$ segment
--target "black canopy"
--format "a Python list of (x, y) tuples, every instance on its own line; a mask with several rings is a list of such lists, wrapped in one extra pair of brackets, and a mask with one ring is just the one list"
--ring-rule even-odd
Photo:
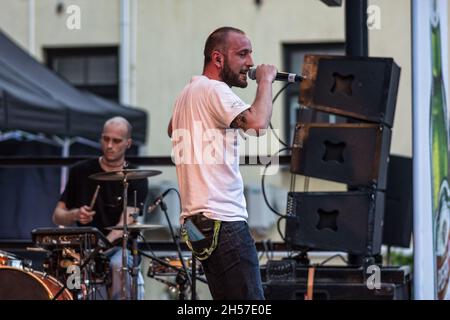
[(81, 137), (93, 140), (99, 139), (103, 124), (107, 119), (116, 116), (123, 116), (133, 125), (133, 137), (136, 142), (141, 144), (145, 143), (147, 123), (147, 115), (145, 111), (139, 109), (127, 107), (83, 91), (77, 89), (36, 60), (7, 37), (4, 33), (0, 31), (0, 130), (19, 130), (57, 135), (67, 137)]

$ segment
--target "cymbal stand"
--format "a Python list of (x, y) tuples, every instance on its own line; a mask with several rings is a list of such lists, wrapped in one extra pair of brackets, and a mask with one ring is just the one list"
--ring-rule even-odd
[(134, 300), (138, 300), (138, 279), (140, 267), (139, 266), (139, 256), (138, 241), (139, 231), (131, 231), (130, 233), (131, 247), (133, 262), (131, 273), (132, 279), (132, 292), (131, 290), (132, 297), (130, 297)]
[(165, 215), (172, 238), (177, 248), (178, 257), (179, 257), (183, 270), (185, 270), (185, 274), (187, 279), (188, 284), (192, 287), (192, 278), (190, 273), (184, 261), (178, 237), (175, 234), (167, 211), (167, 206), (164, 201), (161, 201), (160, 206), (163, 211)]
[(127, 176), (128, 175), (124, 174), (123, 185), (124, 194), (123, 195), (123, 220), (122, 251), (122, 270), (121, 274), (122, 282), (122, 300), (128, 300), (127, 293), (127, 289), (129, 288), (128, 283), (128, 256), (127, 245), (128, 241), (127, 216), (128, 186), (129, 184), (127, 180)]
[[(133, 256), (133, 262), (131, 272), (132, 281), (131, 286), (131, 300), (138, 300), (138, 287), (139, 265), (139, 261), (138, 240), (139, 232), (138, 230), (134, 232), (130, 232), (131, 248), (132, 258)], [(136, 211), (132, 214), (134, 222), (138, 221), (137, 220), (137, 193), (135, 189), (134, 194), (134, 209)]]

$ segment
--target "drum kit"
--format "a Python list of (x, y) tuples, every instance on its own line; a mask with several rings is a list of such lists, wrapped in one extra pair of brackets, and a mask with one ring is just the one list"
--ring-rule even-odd
[[(113, 227), (109, 230), (122, 230), (122, 270), (121, 274), (122, 282), (122, 297), (124, 300), (128, 299), (128, 290), (131, 286), (131, 299), (136, 301), (138, 294), (138, 284), (139, 260), (137, 242), (139, 232), (153, 227), (152, 225), (148, 228), (142, 226), (134, 225), (134, 227), (128, 226), (127, 220), (128, 213), (127, 209), (128, 205), (128, 189), (129, 181), (142, 179), (161, 174), (161, 171), (151, 170), (127, 169), (117, 171), (96, 173), (90, 176), (89, 178), (99, 181), (120, 181), (123, 185), (123, 211), (122, 216), (123, 218), (122, 225), (118, 227)], [(133, 264), (131, 270), (132, 283), (130, 287), (127, 275), (130, 271), (128, 265), (128, 243), (130, 239), (132, 244)]]
[[(58, 300), (91, 299), (98, 285), (108, 285), (110, 281), (109, 260), (104, 253), (111, 245), (104, 235), (97, 228), (87, 227), (78, 227), (76, 228), (41, 228), (33, 230), (32, 235), (36, 247), (31, 250), (40, 251), (47, 253), (47, 258), (43, 265), (43, 271), (34, 270), (24, 262), (24, 260), (8, 252), (0, 251), (0, 300), (28, 300)], [(123, 225), (106, 228), (110, 230), (122, 230), (121, 244), (122, 250), (122, 299), (137, 299), (137, 282), (139, 270), (140, 253), (138, 249), (138, 239), (139, 233), (145, 230), (154, 230), (164, 227), (159, 225), (139, 224), (127, 224), (128, 188), (128, 181), (142, 179), (160, 174), (160, 171), (152, 170), (124, 169), (119, 171), (105, 172), (93, 174), (89, 178), (99, 181), (121, 181), (123, 185)], [(79, 286), (70, 286), (72, 274), (68, 271), (73, 269), (78, 268), (80, 279)], [(131, 251), (133, 263), (130, 269), (128, 262), (129, 251)], [(131, 283), (128, 283), (127, 273), (131, 275)], [(168, 268), (175, 268), (167, 263)], [(131, 291), (131, 297), (126, 296)]]

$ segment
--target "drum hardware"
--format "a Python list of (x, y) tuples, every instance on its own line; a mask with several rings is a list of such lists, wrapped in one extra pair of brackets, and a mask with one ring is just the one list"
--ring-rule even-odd
[[(166, 257), (157, 259), (151, 261), (148, 272), (148, 276), (176, 276), (182, 270), (182, 265), (179, 258), (171, 257)], [(191, 272), (194, 266), (194, 262), (191, 257), (184, 257), (185, 263)], [(195, 264), (197, 274), (201, 274), (203, 272), (200, 264)], [(161, 261), (165, 261), (164, 265)]]
[[(178, 258), (160, 258), (146, 253), (140, 250), (140, 254), (150, 259), (150, 265), (147, 272), (147, 276), (167, 285), (170, 290), (178, 292), (178, 299), (182, 300), (186, 299), (186, 292), (189, 287), (192, 294), (192, 300), (196, 300), (195, 281), (192, 282), (192, 285), (189, 284), (186, 270), (181, 262)], [(195, 279), (207, 284), (206, 279), (197, 276), (197, 274), (203, 274), (202, 266), (197, 264), (195, 259), (189, 258), (182, 258), (186, 261), (185, 263), (188, 267), (188, 271), (192, 279)], [(165, 279), (169, 277), (174, 277), (175, 283)]]
[(105, 264), (104, 260), (109, 259), (99, 251), (108, 249), (112, 246), (108, 239), (96, 228), (90, 227), (76, 227), (72, 228), (40, 228), (32, 231), (32, 238), (36, 245), (47, 250), (51, 253), (44, 263), (44, 270), (58, 279), (67, 286), (67, 281), (70, 276), (68, 267), (75, 266), (79, 266), (81, 288), (70, 289), (74, 294), (75, 297), (87, 298), (89, 292), (95, 290), (95, 285), (109, 284), (110, 280), (110, 274), (106, 274), (101, 272), (109, 272), (109, 262)]
[(127, 289), (129, 288), (128, 279), (125, 275), (129, 272), (128, 261), (128, 254), (127, 245), (129, 236), (132, 243), (133, 266), (131, 270), (131, 275), (132, 279), (131, 290), (132, 295), (131, 299), (136, 300), (137, 298), (138, 263), (137, 235), (136, 232), (130, 232), (127, 224), (128, 216), (127, 208), (128, 204), (128, 188), (129, 184), (128, 181), (142, 179), (161, 174), (161, 171), (151, 170), (127, 169), (116, 171), (102, 172), (91, 175), (89, 178), (99, 181), (120, 181), (123, 185), (123, 209), (122, 213), (123, 219), (122, 225), (120, 229), (123, 231), (122, 238), (122, 284), (123, 282), (122, 291), (122, 299), (127, 300)]
[(187, 279), (185, 275), (185, 273), (179, 273), (174, 275), (174, 281), (170, 281), (164, 278), (160, 277), (153, 276), (149, 274), (147, 276), (151, 277), (157, 281), (162, 283), (166, 285), (170, 292), (174, 294), (177, 294), (178, 298), (178, 300), (185, 300), (187, 295), (187, 291), (189, 287), (187, 283)]
[(37, 228), (32, 231), (32, 240), (36, 246), (51, 251), (55, 249), (72, 248), (79, 249), (77, 248), (92, 247), (90, 248), (99, 246), (105, 250), (111, 247), (111, 243), (109, 241), (97, 228), (91, 227), (69, 227), (67, 228)]
[(14, 267), (18, 268), (31, 267), (31, 261), (26, 260), (22, 259), (15, 255), (5, 251), (0, 251), (0, 266), (7, 266)]
[(80, 254), (76, 253), (72, 248), (64, 248), (62, 252), (62, 256), (65, 257), (69, 257), (75, 260), (76, 264), (80, 265)]
[[(137, 281), (139, 273), (139, 255), (140, 253), (138, 249), (138, 238), (141, 231), (148, 230), (155, 230), (163, 228), (165, 226), (148, 224), (142, 224), (136, 223), (134, 224), (128, 225), (127, 230), (128, 228), (129, 234), (129, 242), (131, 245), (131, 250), (133, 257), (133, 263), (130, 272), (132, 278), (131, 291), (133, 294), (132, 300), (133, 299), (137, 298), (137, 292), (138, 288), (137, 285)], [(114, 226), (112, 227), (107, 227), (106, 230), (123, 230), (123, 226)]]
[[(101, 248), (100, 247), (96, 247), (83, 262), (80, 266), (80, 272), (83, 272), (90, 262), (90, 261), (94, 259), (96, 255), (100, 252)], [(56, 294), (53, 298), (52, 300), (57, 300), (60, 295), (67, 289), (67, 281), (65, 281), (63, 286)], [(87, 295), (87, 293), (84, 294)]]
[[(59, 267), (65, 270), (66, 270), (71, 266), (73, 265), (78, 266), (80, 265), (80, 254), (76, 253), (74, 249), (72, 248), (64, 248), (62, 251), (61, 258), (58, 263)], [(66, 274), (66, 272), (63, 273)]]
[[(145, 224), (135, 223), (137, 224), (132, 224), (128, 225), (127, 229), (131, 232), (138, 232), (148, 230), (155, 230), (163, 228), (165, 228), (164, 226), (160, 225), (149, 224)], [(123, 227), (121, 226), (114, 226), (112, 227), (108, 227), (105, 229), (110, 230), (123, 230)]]

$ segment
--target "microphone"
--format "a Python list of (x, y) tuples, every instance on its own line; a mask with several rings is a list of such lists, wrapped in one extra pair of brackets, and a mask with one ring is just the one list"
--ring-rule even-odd
[[(278, 71), (275, 80), (276, 81), (296, 82), (299, 82), (305, 79), (306, 79), (306, 77), (302, 75), (298, 75), (293, 73), (279, 72)], [(253, 80), (256, 80), (256, 68), (252, 68), (248, 70), (248, 77)]]
[(147, 213), (151, 213), (152, 212), (160, 205), (163, 200), (163, 198), (172, 190), (170, 189), (169, 189), (165, 191), (154, 200), (152, 204), (148, 207), (147, 212)]

